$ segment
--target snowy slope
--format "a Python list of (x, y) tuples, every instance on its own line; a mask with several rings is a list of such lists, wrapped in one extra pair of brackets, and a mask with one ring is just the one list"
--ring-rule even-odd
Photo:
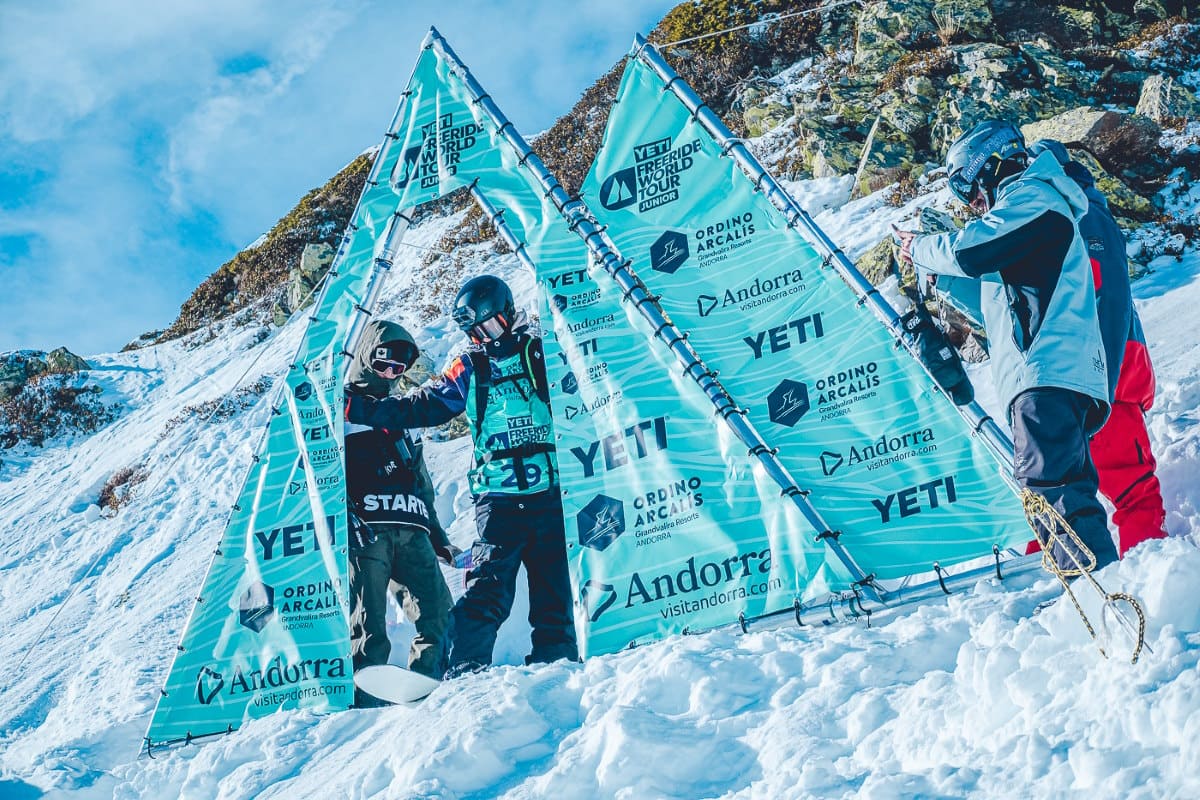
[[(1137, 666), (1099, 656), (1067, 600), (1034, 612), (1060, 592), (1050, 577), (977, 584), (973, 589), (878, 625), (714, 632), (569, 665), (519, 667), (528, 642), (523, 598), (500, 637), (496, 669), (444, 685), (422, 706), (318, 715), (292, 712), (253, 722), (228, 737), (141, 759), (136, 757), (155, 699), (268, 410), (269, 391), (227, 420), (183, 411), (280, 372), (301, 336), (298, 322), (278, 331), (226, 322), (212, 331), (131, 353), (95, 356), (93, 377), (123, 409), (119, 420), (91, 437), (55, 442), (43, 450), (6, 453), (0, 482), (0, 746), (0, 798), (42, 797), (195, 798), (886, 797), (1200, 797), (1200, 551), (1193, 545), (1200, 530), (1200, 342), (1191, 313), (1200, 306), (1200, 254), (1182, 260), (1161, 259), (1134, 288), (1160, 375), (1160, 398), (1150, 420), (1175, 539), (1146, 544), (1099, 576), (1108, 586), (1136, 593), (1145, 603), (1153, 649)], [(908, 223), (920, 203), (948, 200), (944, 189), (897, 210), (876, 195), (845, 204), (846, 180), (795, 183), (791, 188), (853, 257), (877, 241), (891, 222)], [(463, 343), (444, 318), (422, 326), (416, 311), (431, 291), (418, 276), (424, 247), (434, 246), (454, 219), (434, 219), (412, 231), (380, 306), (411, 328), (439, 362)], [(468, 544), (474, 532), (465, 480), (466, 441), (429, 445), (441, 512), (457, 544)], [(110, 517), (94, 505), (101, 484), (118, 469), (138, 464), (149, 473), (129, 505)], [(480, 247), (467, 272), (495, 271), (512, 279), (524, 304), (531, 307), (533, 282), (512, 260)], [(397, 619), (392, 637), (402, 643), (412, 629)]]

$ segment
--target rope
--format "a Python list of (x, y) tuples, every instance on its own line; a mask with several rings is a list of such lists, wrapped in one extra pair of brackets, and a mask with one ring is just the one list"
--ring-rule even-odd
[[(1139, 602), (1131, 595), (1124, 593), (1110, 593), (1104, 590), (1091, 574), (1096, 565), (1095, 556), (1069, 524), (1043, 496), (1024, 488), (1020, 496), (1027, 521), (1042, 546), (1042, 566), (1058, 578), (1102, 656), (1108, 655), (1073, 590), (1069, 578), (1084, 576), (1104, 600), (1102, 619), (1107, 639), (1107, 625), (1103, 614), (1110, 609), (1121, 621), (1126, 621), (1115, 606), (1115, 601), (1123, 601), (1132, 607), (1138, 619), (1138, 623), (1131, 663), (1136, 664), (1145, 645), (1145, 614)], [(1052, 549), (1057, 546), (1074, 562), (1075, 568), (1061, 568), (1052, 555)], [(1067, 544), (1074, 546), (1082, 556), (1076, 554)]]
[(753, 22), (663, 44), (655, 46), (661, 51), (679, 45), (723, 35), (728, 33), (755, 27), (773, 24), (794, 17), (827, 11), (842, 6), (856, 4), (860, 4), (865, 0), (841, 0), (830, 4), (785, 14), (768, 14)]

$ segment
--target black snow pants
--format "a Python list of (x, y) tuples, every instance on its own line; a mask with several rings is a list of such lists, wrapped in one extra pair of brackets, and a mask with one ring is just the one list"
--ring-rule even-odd
[[(1087, 418), (1094, 401), (1084, 395), (1067, 389), (1041, 386), (1018, 394), (1011, 406), (1014, 451), (1014, 475), (1019, 485), (1043, 496), (1062, 516), (1096, 557), (1097, 569), (1117, 560), (1117, 552), (1107, 525), (1107, 514), (1097, 498), (1098, 476), (1090, 456)], [(1061, 545), (1050, 553), (1061, 569), (1076, 569), (1075, 561)], [(1047, 536), (1044, 530), (1036, 530), (1036, 534), (1044, 549)], [(1082, 563), (1086, 563), (1076, 548), (1070, 548)]]
[(531, 495), (488, 494), (477, 497), (475, 507), (478, 538), (472, 548), (472, 566), (467, 576), (467, 590), (454, 607), (450, 663), (451, 675), (490, 665), (498, 630), (511, 612), (519, 566), (525, 565), (528, 581), (532, 650), (525, 663), (548, 662), (564, 658), (578, 660), (578, 653), (574, 627), (560, 492), (556, 489)]
[(409, 648), (408, 669), (438, 679), (444, 671), (452, 598), (436, 559), (428, 532), (414, 526), (391, 523), (371, 523), (376, 540), (361, 547), (351, 547), (350, 558), (351, 595), (353, 607), (351, 619), (352, 656), (355, 669), (388, 663), (391, 647), (386, 625), (387, 595), (393, 581), (399, 585), (397, 596), (407, 617), (418, 630)]

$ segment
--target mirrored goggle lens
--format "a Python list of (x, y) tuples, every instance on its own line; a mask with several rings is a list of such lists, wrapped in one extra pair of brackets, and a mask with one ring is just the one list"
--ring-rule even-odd
[(507, 328), (507, 321), (502, 314), (497, 314), (474, 326), (471, 330), (471, 336), (478, 341), (487, 341), (495, 339), (505, 332)]
[(402, 374), (408, 367), (408, 363), (384, 359), (376, 359), (371, 362), (372, 370), (381, 375), (390, 372), (396, 376)]
[(948, 178), (949, 187), (956, 197), (964, 203), (970, 203), (972, 198), (975, 193), (973, 181), (967, 181), (963, 176), (961, 171), (957, 171)]

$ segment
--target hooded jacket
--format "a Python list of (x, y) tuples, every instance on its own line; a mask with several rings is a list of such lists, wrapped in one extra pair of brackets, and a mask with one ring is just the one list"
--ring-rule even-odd
[(534, 494), (555, 489), (558, 485), (558, 471), (550, 406), (545, 392), (546, 374), (540, 338), (530, 334), (525, 326), (518, 326), (512, 334), (475, 347), (457, 357), (436, 381), (402, 397), (392, 397), (381, 400), (361, 395), (348, 397), (346, 420), (381, 427), (409, 429), (441, 424), (466, 411), (473, 438), (475, 464), (469, 475), (472, 494), (478, 497), (491, 494), (508, 495)]
[(1051, 152), (1038, 155), (1024, 172), (1007, 178), (997, 189), (996, 202), (989, 211), (957, 232), (918, 236), (910, 248), (914, 265), (923, 272), (976, 279), (980, 284), (980, 308), (989, 339), (993, 373), (998, 392), (1011, 416), (1011, 403), (1021, 392), (1038, 387), (1057, 387), (1079, 392), (1095, 401), (1085, 424), (1096, 431), (1108, 415), (1109, 395), (1105, 353), (1099, 329), (1091, 265), (1077, 225), (1089, 208), (1084, 191), (1066, 175)]
[[(450, 542), (436, 514), (432, 483), (423, 459), (423, 445), (404, 430), (377, 429), (359, 425), (346, 425), (346, 462), (348, 503), (352, 511), (365, 522), (396, 523), (413, 525), (427, 530), (435, 547), (446, 547)], [(346, 392), (351, 396), (388, 397), (394, 389), (404, 390), (403, 377), (390, 381), (375, 374), (370, 365), (376, 347), (386, 342), (403, 341), (416, 345), (411, 335), (400, 325), (387, 321), (371, 321), (366, 325), (360, 342), (347, 373)]]

